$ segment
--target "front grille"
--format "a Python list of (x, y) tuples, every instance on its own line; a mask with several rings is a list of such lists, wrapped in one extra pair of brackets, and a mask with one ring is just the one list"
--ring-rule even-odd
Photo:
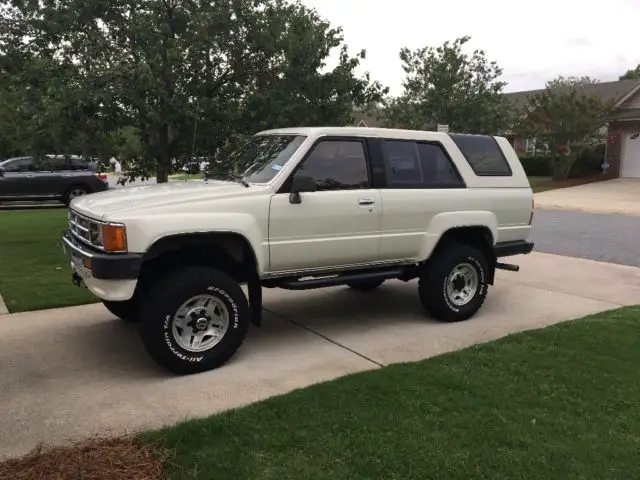
[(100, 250), (104, 250), (100, 225), (98, 222), (85, 217), (70, 209), (69, 208), (68, 219), (69, 231), (78, 239), (82, 242)]

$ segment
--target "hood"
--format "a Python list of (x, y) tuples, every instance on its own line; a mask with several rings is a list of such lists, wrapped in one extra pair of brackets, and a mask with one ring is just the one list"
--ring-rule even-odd
[(70, 207), (82, 214), (105, 221), (105, 216), (118, 212), (158, 207), (180, 203), (199, 202), (221, 198), (229, 198), (263, 193), (271, 187), (260, 185), (252, 185), (248, 187), (236, 182), (218, 181), (200, 181), (193, 180), (189, 181), (173, 181), (166, 183), (112, 189), (76, 198), (71, 202)]

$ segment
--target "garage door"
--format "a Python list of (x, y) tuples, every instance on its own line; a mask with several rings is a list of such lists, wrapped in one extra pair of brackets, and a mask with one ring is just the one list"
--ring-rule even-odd
[(628, 133), (624, 135), (622, 147), (621, 166), (621, 177), (632, 178), (640, 178), (640, 133)]

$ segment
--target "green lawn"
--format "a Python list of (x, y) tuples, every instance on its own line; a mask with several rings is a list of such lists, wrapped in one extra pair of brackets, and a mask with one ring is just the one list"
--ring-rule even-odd
[(205, 178), (203, 173), (198, 173), (192, 174), (182, 173), (184, 174), (179, 174), (171, 175), (170, 178), (172, 180), (196, 180)]
[(538, 193), (544, 191), (552, 189), (549, 185), (551, 181), (551, 177), (543, 177), (529, 176), (529, 180), (532, 190), (533, 188), (534, 193)]
[(640, 322), (640, 307), (616, 310), (537, 331), (514, 335), (498, 341), (419, 362), (353, 375), (202, 420), (192, 421), (143, 435), (144, 440), (165, 445), (176, 452), (168, 471), (171, 479), (261, 480), (302, 479), (399, 479), (493, 479), (640, 479)]
[(85, 287), (79, 288), (71, 283), (71, 270), (62, 250), (60, 236), (66, 226), (67, 218), (67, 209), (47, 209), (28, 211), (0, 211), (0, 291), (10, 312), (18, 312), (82, 304), (98, 301)]

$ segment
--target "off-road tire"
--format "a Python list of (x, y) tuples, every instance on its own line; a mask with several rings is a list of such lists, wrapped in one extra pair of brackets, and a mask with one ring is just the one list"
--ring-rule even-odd
[(103, 300), (102, 303), (110, 313), (127, 323), (136, 323), (139, 319), (139, 305), (135, 298), (125, 301), (111, 301)]
[(347, 283), (347, 286), (356, 291), (361, 292), (370, 292), (375, 290), (381, 286), (384, 282), (384, 280), (362, 280), (364, 281), (359, 281)]
[[(423, 268), (419, 277), (418, 292), (420, 300), (424, 308), (430, 316), (439, 321), (446, 322), (456, 322), (466, 320), (473, 316), (481, 307), (485, 300), (489, 286), (488, 282), (489, 268), (488, 261), (480, 250), (472, 246), (460, 243), (455, 243), (437, 250)], [(475, 269), (478, 276), (478, 286), (474, 295), (468, 303), (462, 306), (458, 306), (451, 302), (447, 294), (447, 279), (454, 268), (463, 263), (468, 263)]]
[[(250, 321), (250, 313), (247, 299), (239, 284), (227, 274), (220, 270), (209, 267), (193, 266), (185, 266), (159, 278), (144, 296), (140, 316), (140, 334), (144, 345), (149, 354), (157, 363), (176, 374), (191, 374), (211, 370), (224, 364), (235, 354), (245, 338)], [(195, 353), (181, 348), (172, 335), (173, 317), (181, 305), (191, 297), (205, 294), (215, 295), (227, 308), (229, 315), (229, 324), (226, 332), (219, 342), (207, 350)]]

